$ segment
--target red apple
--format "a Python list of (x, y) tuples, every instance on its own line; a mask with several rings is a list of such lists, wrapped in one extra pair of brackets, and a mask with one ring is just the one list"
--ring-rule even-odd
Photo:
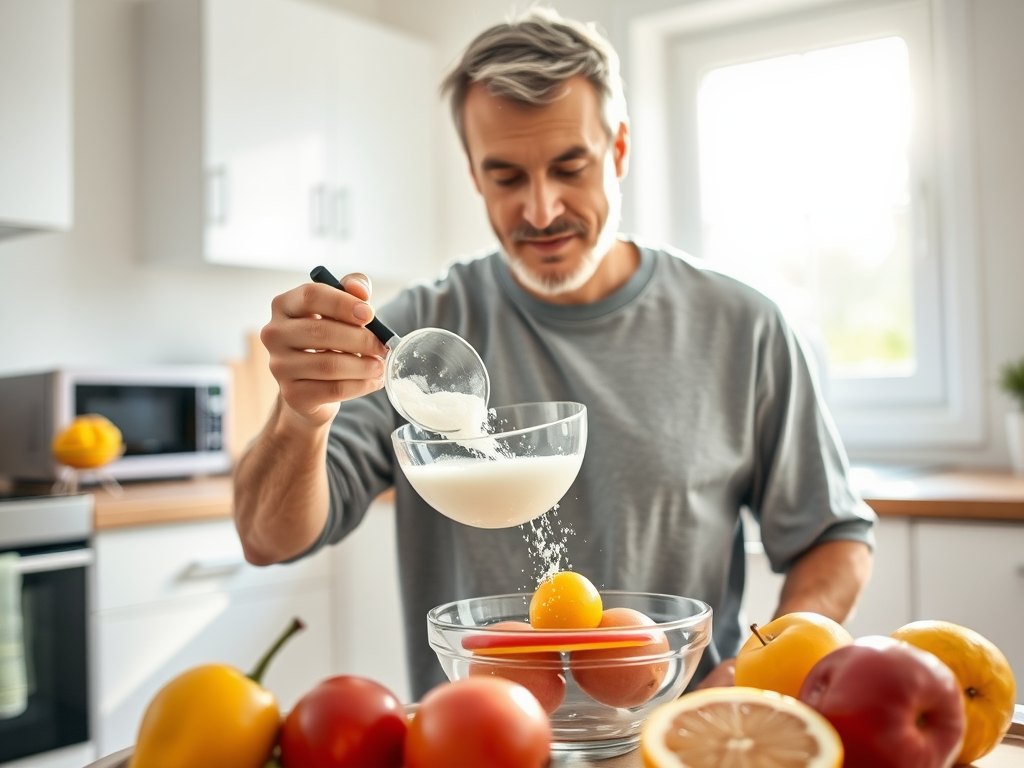
[(871, 636), (859, 639), (826, 655), (809, 671), (798, 697), (827, 718), (840, 734), (846, 755), (843, 768), (948, 768), (956, 760), (965, 731), (965, 716), (962, 698), (956, 678), (950, 669), (934, 655), (892, 638)]

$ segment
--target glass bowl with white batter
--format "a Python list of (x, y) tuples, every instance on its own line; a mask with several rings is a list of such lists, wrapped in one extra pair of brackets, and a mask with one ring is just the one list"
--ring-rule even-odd
[(402, 425), (391, 436), (400, 467), (412, 486), (426, 502), (446, 516), (463, 524), (481, 528), (504, 528), (517, 526), (539, 517), (556, 505), (575, 480), (583, 461), (587, 439), (587, 409), (580, 403), (563, 401), (519, 404), (494, 408), (489, 411), (486, 426), (475, 436), (448, 438), (424, 431), (411, 424)]

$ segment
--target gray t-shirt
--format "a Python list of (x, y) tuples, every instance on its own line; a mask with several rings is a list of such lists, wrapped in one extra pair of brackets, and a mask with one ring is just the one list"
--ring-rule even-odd
[[(742, 639), (740, 605), (745, 575), (740, 507), (748, 506), (760, 523), (765, 550), (775, 571), (784, 572), (794, 559), (817, 542), (847, 538), (872, 544), (873, 512), (853, 494), (846, 477), (847, 461), (802, 349), (775, 305), (758, 292), (683, 255), (641, 246), (640, 268), (617, 292), (594, 304), (566, 306), (538, 301), (520, 288), (497, 253), (454, 265), (437, 282), (413, 285), (378, 311), (382, 320), (400, 335), (424, 326), (447, 328), (466, 338), (483, 358), (491, 379), (490, 406), (565, 399), (587, 405), (589, 434), (581, 472), (559, 505), (553, 526), (567, 535), (567, 563), (600, 588), (676, 594), (703, 600), (714, 608), (713, 641), (704, 654), (695, 682), (720, 660), (735, 655)], [(390, 435), (402, 422), (381, 392), (342, 404), (331, 430), (327, 460), (331, 499), (329, 520), (313, 550), (341, 539), (358, 525), (372, 499), (393, 485), (396, 491), (398, 558), (412, 692), (416, 698), (446, 678), (426, 639), (426, 614), (433, 606), (458, 599), (534, 589), (538, 563), (530, 557), (529, 528), (485, 530), (458, 524), (428, 506), (410, 486), (396, 463)]]

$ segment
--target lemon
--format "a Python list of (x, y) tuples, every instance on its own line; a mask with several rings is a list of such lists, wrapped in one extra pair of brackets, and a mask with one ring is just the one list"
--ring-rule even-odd
[(791, 697), (762, 689), (736, 687), (698, 690), (661, 705), (654, 710), (642, 728), (640, 750), (645, 768), (831, 768), (840, 768), (843, 763), (843, 745), (835, 728), (821, 715), (805, 704)]
[(78, 469), (90, 469), (102, 466), (119, 457), (124, 450), (122, 434), (118, 428), (104, 416), (93, 414), (87, 414), (75, 418), (69, 426), (55, 437), (51, 447), (54, 458), (60, 463)]

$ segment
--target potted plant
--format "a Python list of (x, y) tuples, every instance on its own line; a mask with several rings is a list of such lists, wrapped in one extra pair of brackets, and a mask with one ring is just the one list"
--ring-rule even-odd
[(1017, 401), (1018, 409), (1010, 412), (1006, 416), (1006, 428), (1012, 466), (1016, 474), (1024, 476), (1024, 357), (1019, 360), (1005, 363), (1000, 370), (999, 385), (1001, 389)]

